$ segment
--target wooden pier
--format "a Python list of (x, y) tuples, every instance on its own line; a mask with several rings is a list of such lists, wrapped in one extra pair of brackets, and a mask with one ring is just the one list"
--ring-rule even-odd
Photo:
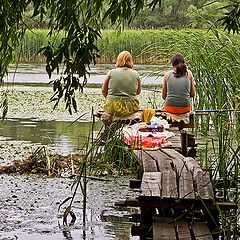
[(136, 180), (130, 180), (130, 188), (132, 189), (124, 201), (116, 203), (117, 206), (127, 206), (133, 209), (132, 221), (136, 223), (132, 227), (132, 235), (139, 235), (141, 239), (167, 240), (182, 239), (191, 239), (206, 240), (217, 239), (218, 235), (219, 223), (218, 208), (224, 210), (228, 210), (238, 207), (233, 204), (217, 202), (214, 196), (214, 191), (211, 182), (211, 177), (209, 172), (203, 170), (192, 156), (196, 145), (193, 136), (185, 131), (174, 127), (169, 130), (174, 132), (175, 136), (168, 140), (171, 144), (156, 151), (138, 150), (134, 150), (134, 156), (138, 159), (141, 169), (140, 174), (141, 178)]

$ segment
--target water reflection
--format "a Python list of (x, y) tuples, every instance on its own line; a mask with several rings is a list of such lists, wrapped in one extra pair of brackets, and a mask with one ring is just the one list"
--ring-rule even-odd
[[(30, 119), (10, 119), (0, 124), (0, 135), (11, 140), (24, 141), (28, 141), (32, 143), (39, 143), (39, 144), (55, 146), (61, 154), (66, 155), (75, 151), (83, 148), (86, 143), (90, 130), (91, 132), (92, 123), (88, 122), (77, 122), (71, 125), (71, 122), (55, 121), (37, 121)], [(97, 130), (101, 128), (102, 124), (101, 122), (97, 123), (94, 130)]]

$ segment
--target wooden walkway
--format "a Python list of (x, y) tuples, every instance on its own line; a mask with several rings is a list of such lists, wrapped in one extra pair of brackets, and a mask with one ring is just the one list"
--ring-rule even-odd
[[(131, 181), (131, 187), (135, 188), (136, 196), (126, 197), (125, 201), (115, 204), (125, 206), (136, 207), (140, 212), (136, 218), (140, 221), (136, 224), (132, 226), (132, 235), (139, 235), (141, 239), (152, 239), (156, 240), (165, 239), (171, 240), (178, 239), (195, 239), (208, 240), (213, 239), (212, 233), (218, 228), (218, 214), (216, 206), (214, 202), (214, 195), (209, 172), (202, 170), (194, 158), (186, 156), (188, 147), (187, 135), (185, 131), (181, 132), (175, 128), (169, 130), (175, 132), (176, 136), (168, 140), (171, 144), (156, 151), (135, 150), (134, 153), (140, 164), (141, 168), (141, 180)], [(218, 207), (227, 210), (235, 207), (230, 204), (219, 204)]]

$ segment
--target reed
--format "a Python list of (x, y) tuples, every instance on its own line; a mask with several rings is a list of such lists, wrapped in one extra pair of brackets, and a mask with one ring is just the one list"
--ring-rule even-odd
[[(238, 50), (239, 43), (239, 39), (214, 29), (206, 34), (205, 38), (201, 38), (195, 32), (189, 40), (184, 38), (175, 45), (182, 46), (181, 52), (185, 55), (190, 67), (194, 74), (196, 79), (196, 87), (197, 95), (194, 102), (195, 109), (233, 109), (237, 106), (237, 98), (239, 90), (239, 80), (240, 70), (239, 68), (240, 54)], [(207, 116), (202, 116), (197, 119), (197, 123), (196, 134), (203, 134), (208, 142), (208, 146), (204, 155), (207, 159), (200, 161), (206, 163), (212, 174), (213, 183), (223, 181), (223, 186), (219, 189), (215, 186), (223, 201), (235, 201), (236, 205), (239, 201), (239, 155), (240, 141), (239, 135), (240, 121), (239, 123), (240, 116), (239, 112), (228, 111), (220, 113), (212, 113)], [(221, 234), (226, 237), (232, 236), (236, 230), (239, 223), (235, 218), (235, 222), (232, 221), (233, 217), (236, 212), (232, 211), (225, 213), (220, 212), (220, 216), (225, 215), (221, 222), (222, 225)], [(226, 229), (231, 229), (230, 234)], [(192, 47), (186, 47), (186, 43)]]
[[(196, 47), (192, 43), (204, 42), (206, 33), (214, 38), (213, 34), (203, 30), (166, 30), (127, 30), (120, 32), (113, 30), (103, 30), (101, 38), (96, 42), (99, 49), (100, 57), (97, 63), (114, 63), (117, 56), (120, 51), (127, 50), (131, 52), (134, 58), (134, 62), (138, 64), (146, 64), (167, 63), (174, 52), (181, 52), (185, 49), (187, 53), (196, 53)], [(63, 36), (63, 31), (56, 36), (51, 38), (47, 36), (48, 30), (34, 30), (32, 31), (27, 31), (23, 40), (17, 52), (20, 56), (20, 61), (29, 62), (43, 62), (44, 58), (38, 52), (40, 48), (47, 44), (48, 41), (58, 43)], [(234, 36), (233, 39), (239, 39), (239, 36)]]
[(56, 42), (56, 44), (58, 44), (63, 36), (63, 33), (59, 33), (59, 35), (50, 38), (48, 35), (48, 30), (44, 29), (36, 29), (32, 30), (27, 30), (25, 34), (25, 35), (16, 51), (20, 62), (41, 62), (39, 63), (45, 62), (45, 58), (39, 53), (39, 50), (49, 42)]

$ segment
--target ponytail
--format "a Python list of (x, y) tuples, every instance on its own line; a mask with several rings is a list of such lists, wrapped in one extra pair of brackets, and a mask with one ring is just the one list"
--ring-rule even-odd
[(181, 77), (187, 74), (187, 67), (186, 65), (183, 57), (182, 54), (178, 53), (174, 55), (171, 60), (172, 66), (176, 68), (176, 72), (175, 70), (174, 74), (176, 77)]
[(176, 72), (175, 70), (174, 74), (176, 77), (181, 77), (187, 74), (187, 67), (185, 63), (179, 63), (179, 64), (175, 66), (176, 68)]

